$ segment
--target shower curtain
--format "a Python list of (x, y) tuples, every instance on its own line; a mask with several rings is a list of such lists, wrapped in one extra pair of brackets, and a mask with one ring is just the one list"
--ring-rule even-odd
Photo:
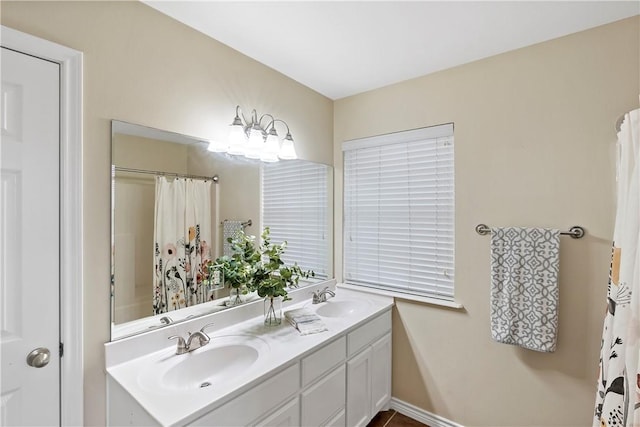
[(618, 136), (618, 156), (617, 209), (607, 296), (607, 311), (605, 316), (600, 356), (600, 367), (593, 425), (600, 427), (640, 426), (640, 373), (638, 369), (638, 354), (640, 347), (640, 264), (638, 247), (639, 243), (640, 201), (640, 139), (639, 135), (640, 109), (626, 114)]
[(154, 225), (154, 259), (153, 306), (154, 314), (161, 314), (207, 301), (207, 289), (203, 286), (206, 270), (205, 265), (211, 258), (211, 181), (177, 178), (171, 181), (162, 176), (156, 178), (156, 191)]

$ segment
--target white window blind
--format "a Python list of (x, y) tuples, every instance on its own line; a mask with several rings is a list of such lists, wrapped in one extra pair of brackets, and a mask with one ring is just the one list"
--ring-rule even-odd
[(343, 146), (344, 156), (344, 274), (346, 283), (448, 300), (453, 300), (454, 290), (454, 165), (453, 124), (443, 125), (345, 142)]
[(282, 258), (287, 264), (297, 263), (303, 270), (313, 270), (317, 278), (327, 278), (329, 273), (329, 249), (330, 242), (328, 234), (328, 176), (329, 170), (326, 165), (312, 163), (300, 160), (289, 160), (271, 164), (264, 164), (262, 170), (262, 219), (264, 226), (270, 227), (272, 242), (277, 243), (287, 241), (287, 248)]

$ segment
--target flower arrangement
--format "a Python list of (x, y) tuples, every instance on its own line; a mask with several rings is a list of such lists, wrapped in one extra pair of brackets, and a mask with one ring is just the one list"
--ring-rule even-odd
[(270, 238), (270, 228), (266, 226), (261, 236), (261, 244), (258, 251), (261, 261), (255, 264), (254, 276), (249, 288), (256, 291), (260, 297), (283, 297), (283, 301), (291, 300), (288, 296), (287, 288), (294, 288), (298, 287), (300, 278), (304, 278), (315, 277), (315, 272), (311, 270), (303, 271), (295, 262), (293, 266), (288, 266), (282, 261), (281, 257), (287, 246), (287, 241), (280, 244), (272, 244)]
[(291, 266), (287, 266), (281, 258), (287, 247), (287, 241), (280, 244), (271, 243), (269, 227), (265, 227), (261, 237), (261, 244), (256, 246), (255, 237), (241, 232), (235, 237), (227, 239), (234, 252), (233, 256), (223, 256), (215, 260), (215, 265), (222, 270), (226, 284), (233, 288), (243, 288), (249, 291), (256, 291), (260, 297), (269, 298), (282, 297), (282, 301), (290, 300), (287, 289), (297, 287), (301, 278), (315, 277), (315, 272), (311, 270), (304, 271), (295, 263)]
[(249, 236), (242, 232), (234, 239), (228, 238), (234, 253), (232, 257), (224, 256), (217, 258), (211, 266), (222, 271), (225, 284), (229, 286), (235, 293), (238, 298), (240, 294), (244, 294), (248, 293), (248, 286), (252, 281), (254, 274), (254, 265), (260, 261), (260, 254), (255, 249), (254, 236)]

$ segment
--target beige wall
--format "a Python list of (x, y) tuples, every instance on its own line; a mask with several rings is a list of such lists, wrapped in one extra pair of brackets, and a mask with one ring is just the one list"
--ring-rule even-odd
[[(181, 144), (142, 137), (123, 134), (113, 134), (112, 141), (112, 161), (114, 165), (121, 167), (145, 170), (150, 171), (160, 171), (181, 174), (189, 173), (188, 162), (188, 145)], [(140, 178), (140, 174), (134, 175)], [(153, 176), (149, 177), (153, 180)]]
[[(393, 396), (467, 426), (591, 426), (614, 214), (614, 123), (622, 113), (638, 107), (639, 82), (640, 18), (636, 17), (338, 101), (334, 104), (335, 221), (336, 272), (342, 272), (342, 161), (341, 144), (345, 140), (450, 122), (455, 122), (456, 202), (456, 297), (466, 308), (459, 311), (399, 300), (394, 311), (393, 348)], [(562, 237), (561, 250), (559, 342), (555, 354), (543, 354), (491, 342), (489, 327), (489, 238), (477, 235), (473, 229), (479, 222), (495, 226), (521, 225), (567, 228), (575, 224), (586, 227), (588, 235), (580, 241)]]
[(3, 0), (0, 4), (1, 24), (84, 52), (84, 141), (83, 152), (84, 266), (84, 396), (85, 424), (90, 425), (105, 425), (105, 384), (103, 343), (109, 340), (110, 208), (110, 119), (117, 119), (199, 137), (224, 137), (233, 118), (236, 104), (283, 118), (290, 126), (300, 158), (332, 164), (332, 102), (315, 92), (138, 2), (12, 2)]
[(114, 296), (111, 321), (115, 324), (120, 324), (153, 315), (153, 273), (154, 259), (153, 255), (154, 237), (155, 181), (153, 176), (147, 175), (129, 175), (116, 172), (114, 187), (115, 194), (114, 199), (114, 237), (113, 246)]

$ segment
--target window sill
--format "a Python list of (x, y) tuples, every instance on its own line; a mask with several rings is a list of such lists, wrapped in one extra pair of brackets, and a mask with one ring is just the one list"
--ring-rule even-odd
[(351, 285), (343, 283), (339, 283), (336, 287), (368, 293), (394, 297), (396, 299), (404, 300), (423, 303), (438, 306), (461, 310), (465, 308), (462, 303), (455, 301), (451, 301), (441, 300), (436, 298), (407, 294), (396, 292), (360, 286)]

